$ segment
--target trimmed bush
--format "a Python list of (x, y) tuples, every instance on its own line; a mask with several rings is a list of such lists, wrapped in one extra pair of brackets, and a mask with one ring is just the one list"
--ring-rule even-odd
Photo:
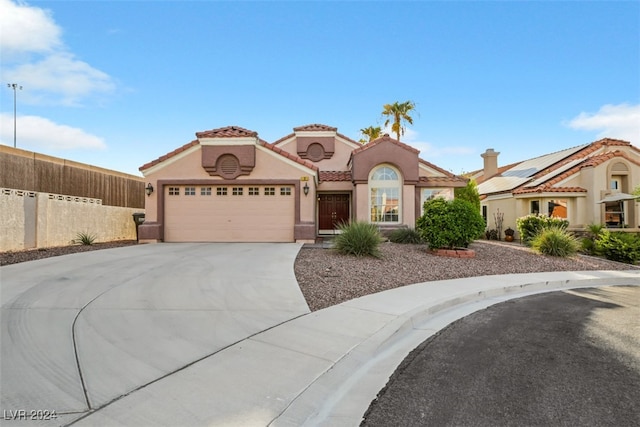
[(436, 198), (423, 203), (424, 213), (416, 222), (416, 228), (422, 237), (429, 245), (430, 249), (466, 247), (474, 240), (482, 236), (485, 228), (485, 222), (479, 211), (469, 202), (461, 199), (447, 200), (440, 198)]
[(544, 228), (535, 236), (530, 241), (532, 249), (542, 254), (547, 255), (561, 257), (567, 257), (575, 255), (580, 247), (580, 243), (572, 233), (568, 232), (565, 228), (556, 226), (550, 226)]
[(366, 256), (380, 257), (379, 246), (384, 240), (380, 233), (377, 225), (363, 222), (354, 221), (350, 223), (342, 223), (337, 227), (341, 233), (336, 235), (334, 242), (334, 249), (341, 254), (359, 256), (357, 257)]
[(568, 220), (556, 217), (550, 217), (545, 215), (531, 214), (517, 219), (516, 223), (520, 238), (524, 244), (531, 246), (531, 240), (543, 229), (552, 227), (566, 229), (569, 224)]
[(636, 264), (640, 259), (640, 238), (638, 235), (624, 232), (611, 232), (608, 230), (603, 230), (599, 237), (595, 242), (598, 253), (604, 255), (607, 259), (630, 264)]
[(400, 228), (392, 231), (389, 235), (389, 239), (391, 242), (405, 244), (419, 244), (424, 242), (419, 232), (414, 229), (410, 228)]

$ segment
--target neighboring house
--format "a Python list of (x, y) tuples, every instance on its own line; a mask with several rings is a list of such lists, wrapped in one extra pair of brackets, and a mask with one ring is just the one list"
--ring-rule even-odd
[(499, 153), (490, 148), (482, 154), (485, 169), (471, 174), (478, 183), (483, 215), (486, 219), (488, 228), (495, 228), (494, 216), (498, 211), (504, 214), (503, 229), (516, 227), (516, 218), (533, 213), (568, 218), (571, 229), (581, 229), (590, 224), (604, 224), (613, 228), (628, 228), (637, 231), (640, 226), (640, 210), (631, 193), (640, 180), (640, 150), (625, 141), (606, 138), (595, 142), (567, 149), (510, 165), (499, 167), (497, 160)]
[(146, 220), (139, 230), (141, 241), (196, 242), (313, 242), (318, 236), (334, 233), (338, 223), (353, 220), (366, 221), (377, 224), (382, 228), (413, 227), (425, 200), (438, 195), (453, 198), (453, 188), (465, 186), (466, 180), (417, 157), (419, 151), (386, 135), (364, 146), (337, 132), (336, 128), (318, 124), (294, 128), (294, 132), (271, 144), (261, 139), (256, 132), (233, 126), (196, 133), (197, 139), (141, 167), (151, 193), (146, 200)]

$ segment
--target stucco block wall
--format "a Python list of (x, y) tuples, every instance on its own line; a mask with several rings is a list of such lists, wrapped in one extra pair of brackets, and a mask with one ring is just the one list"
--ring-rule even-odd
[(511, 198), (504, 198), (506, 199), (493, 200), (489, 203), (483, 202), (482, 204), (488, 206), (487, 213), (487, 230), (496, 229), (496, 226), (494, 214), (499, 212), (504, 214), (501, 238), (504, 238), (504, 230), (510, 227), (517, 232), (516, 220), (518, 217), (526, 215), (526, 213), (518, 212), (518, 200)]
[(133, 220), (133, 213), (144, 211), (140, 209), (101, 205), (101, 200), (45, 193), (39, 193), (0, 188), (0, 251), (4, 251), (69, 245), (79, 232), (85, 232), (96, 236), (96, 242), (102, 242), (118, 240), (134, 240), (136, 236), (135, 224)]

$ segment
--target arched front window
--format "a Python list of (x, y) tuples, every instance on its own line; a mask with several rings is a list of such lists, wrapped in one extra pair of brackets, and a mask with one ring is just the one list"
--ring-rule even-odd
[(389, 166), (380, 166), (373, 170), (370, 176), (369, 182), (370, 194), (370, 202), (371, 222), (378, 223), (396, 223), (400, 222), (401, 191), (402, 183), (398, 172), (393, 168)]

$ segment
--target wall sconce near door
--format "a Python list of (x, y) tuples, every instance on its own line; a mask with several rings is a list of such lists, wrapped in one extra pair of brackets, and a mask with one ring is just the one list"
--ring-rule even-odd
[(303, 193), (304, 191), (305, 196), (307, 196), (309, 192), (309, 187), (307, 182), (305, 182), (305, 184), (303, 188)]
[(153, 193), (154, 189), (154, 188), (151, 183), (148, 183), (146, 187), (145, 186), (145, 191), (147, 195), (148, 196), (149, 196)]

